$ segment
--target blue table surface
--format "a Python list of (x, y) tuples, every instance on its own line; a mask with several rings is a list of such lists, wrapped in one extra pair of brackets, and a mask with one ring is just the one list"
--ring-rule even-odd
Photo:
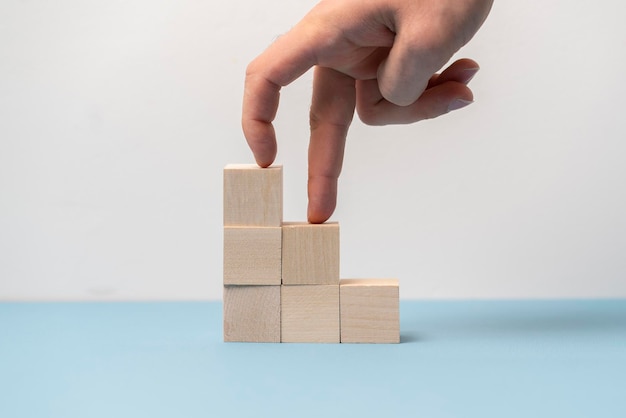
[(368, 417), (408, 415), (426, 417), (626, 417), (626, 300), (580, 301), (402, 301), (401, 306), (401, 343), (393, 345), (333, 344), (259, 344), (222, 342), (221, 302), (103, 303), (0, 303), (0, 418), (27, 417), (134, 417)]

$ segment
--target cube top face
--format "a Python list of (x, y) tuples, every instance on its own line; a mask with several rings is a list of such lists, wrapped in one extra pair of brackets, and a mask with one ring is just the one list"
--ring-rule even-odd
[(281, 342), (312, 343), (340, 343), (340, 337), (339, 285), (301, 285), (297, 286), (281, 286)]
[(283, 199), (283, 171), (280, 165), (265, 168), (261, 168), (254, 164), (229, 164), (224, 169), (224, 226), (261, 226), (280, 227), (282, 223)]
[(340, 283), (342, 286), (349, 287), (353, 286), (354, 287), (361, 286), (370, 287), (392, 287), (399, 288), (399, 279), (341, 279)]
[[(224, 169), (227, 170), (252, 170), (259, 169), (263, 170), (265, 169), (260, 167), (256, 164), (252, 163), (231, 163), (226, 165)], [(279, 167), (283, 167), (278, 165), (276, 166), (272, 166), (267, 168), (270, 169)]]
[(399, 327), (399, 294), (398, 279), (386, 279), (364, 280), (348, 279), (340, 282), (341, 341), (341, 343), (396, 343), (400, 342)]
[(319, 224), (314, 224), (304, 221), (286, 221), (281, 224), (285, 227), (298, 227), (315, 229), (324, 228), (334, 228), (338, 227), (338, 222), (327, 222)]
[(282, 229), (282, 285), (322, 285), (339, 284), (339, 226), (337, 222), (321, 224), (309, 224), (305, 222), (284, 222)]
[(225, 286), (223, 299), (224, 337), (224, 342), (280, 342), (280, 303), (281, 286)]
[(227, 227), (224, 230), (224, 285), (281, 285), (281, 254), (282, 232), (280, 227)]

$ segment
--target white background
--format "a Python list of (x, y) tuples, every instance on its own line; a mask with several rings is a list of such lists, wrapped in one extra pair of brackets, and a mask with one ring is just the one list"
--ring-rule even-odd
[[(150, 299), (214, 299), (221, 298), (222, 252), (222, 167), (228, 163), (253, 161), (240, 130), (240, 111), (245, 65), (305, 14), (315, 1), (229, 1), (162, 0), (110, 1), (61, 0), (53, 2), (4, 0), (0, 4), (0, 299), (105, 300)], [(336, 220), (341, 223), (342, 277), (399, 277), (402, 298), (626, 297), (626, 116), (626, 34), (624, 1), (574, 2), (564, 0), (515, 2), (497, 1), (491, 15), (475, 39), (457, 55), (475, 58), (483, 67), (472, 83), (477, 103), (456, 113), (411, 126), (371, 128), (356, 122), (349, 136)], [(277, 161), (285, 166), (285, 220), (304, 220), (306, 209), (306, 156), (311, 73), (284, 89), (277, 124), (280, 151)]]

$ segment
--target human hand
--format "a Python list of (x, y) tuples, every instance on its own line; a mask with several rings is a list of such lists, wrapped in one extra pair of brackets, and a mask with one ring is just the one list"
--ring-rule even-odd
[(493, 0), (322, 0), (291, 30), (276, 41), (247, 66), (241, 127), (258, 164), (263, 168), (271, 165), (277, 153), (276, 137), (272, 123), (278, 109), (280, 88), (291, 83), (315, 65), (310, 121), (308, 197), (308, 221), (321, 224), (331, 216), (336, 206), (337, 182), (341, 170), (346, 136), (355, 110), (364, 123), (373, 125), (404, 124), (439, 116), (470, 104), (474, 95), (466, 85), (478, 70), (478, 63), (468, 59), (458, 60), (439, 74), (435, 74), (478, 30), (489, 13)]

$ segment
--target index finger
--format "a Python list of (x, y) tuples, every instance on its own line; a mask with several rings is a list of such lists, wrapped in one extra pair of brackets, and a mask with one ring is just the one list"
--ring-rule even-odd
[(275, 158), (277, 149), (275, 132), (272, 124), (277, 112), (281, 87), (286, 86), (303, 74), (316, 63), (316, 57), (310, 36), (302, 25), (298, 25), (286, 34), (280, 37), (261, 54), (248, 65), (246, 72), (242, 113), (242, 126), (244, 134), (258, 164), (262, 167), (270, 166)]

